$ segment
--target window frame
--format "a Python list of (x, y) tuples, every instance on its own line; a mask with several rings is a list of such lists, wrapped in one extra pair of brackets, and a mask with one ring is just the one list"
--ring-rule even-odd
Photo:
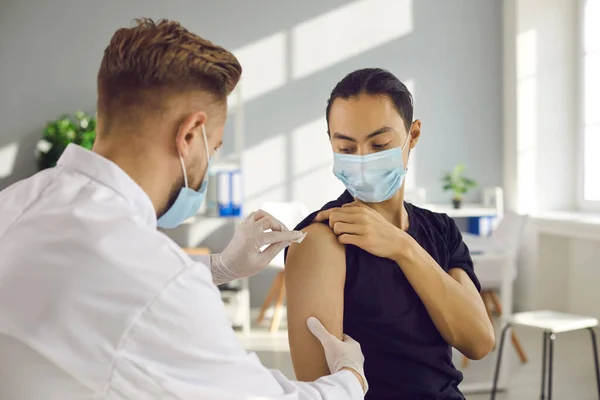
[[(600, 211), (600, 200), (586, 200), (585, 195), (585, 133), (586, 129), (585, 112), (586, 107), (585, 100), (585, 85), (586, 81), (585, 68), (587, 54), (585, 48), (585, 9), (588, 1), (600, 1), (600, 0), (579, 0), (577, 3), (578, 8), (577, 13), (579, 22), (576, 35), (577, 45), (576, 69), (577, 73), (577, 82), (576, 127), (577, 133), (576, 137), (577, 157), (576, 175), (577, 177), (577, 198), (578, 208), (583, 211)], [(600, 49), (591, 54), (596, 54), (600, 55)]]

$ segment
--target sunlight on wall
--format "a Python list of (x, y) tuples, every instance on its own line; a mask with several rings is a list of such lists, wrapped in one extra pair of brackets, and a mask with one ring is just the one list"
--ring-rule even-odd
[(415, 82), (411, 79), (407, 79), (409, 80), (404, 80), (403, 82), (413, 97), (413, 102), (416, 102), (415, 97)]
[(15, 163), (19, 148), (19, 145), (16, 143), (11, 143), (0, 148), (0, 180), (9, 176), (13, 173)]
[(312, 211), (319, 209), (328, 202), (336, 199), (344, 192), (345, 188), (343, 184), (333, 175), (331, 165), (326, 165), (311, 172), (295, 177), (293, 182), (292, 191), (294, 200), (302, 202)]
[(327, 126), (325, 118), (323, 117), (308, 123), (295, 129), (291, 133), (291, 148), (293, 149), (292, 176), (298, 176), (319, 167), (323, 167), (326, 163), (331, 169), (333, 165), (333, 158), (331, 145), (327, 133)]
[(291, 133), (291, 146), (293, 150), (292, 159), (292, 168), (293, 182), (292, 191), (294, 199), (303, 203), (312, 211), (317, 209), (329, 201), (336, 199), (346, 189), (332, 173), (333, 163), (333, 154), (327, 131), (326, 119), (322, 117), (308, 123), (295, 129)]
[(538, 115), (537, 100), (537, 34), (535, 30), (529, 30), (518, 35), (517, 40), (517, 198), (517, 213), (529, 213), (534, 212), (537, 204), (536, 168), (537, 146), (537, 121)]
[(286, 139), (285, 135), (281, 134), (264, 141), (244, 151), (242, 170), (244, 171), (244, 197), (248, 199), (257, 197), (279, 185), (284, 185), (286, 178)]
[(600, 0), (587, 0), (586, 2), (584, 16), (585, 19), (584, 24), (584, 48), (586, 53), (600, 51)]
[(517, 79), (522, 80), (536, 75), (537, 71), (537, 34), (535, 30), (529, 30), (518, 35), (517, 40)]
[(600, 149), (600, 0), (587, 0), (585, 8), (584, 39), (584, 77), (585, 81), (584, 96), (584, 199), (590, 201), (600, 201), (600, 159), (599, 155)]
[(412, 6), (412, 0), (359, 0), (300, 24), (292, 29), (292, 78), (298, 79), (311, 74), (410, 33), (413, 29)]
[[(256, 98), (268, 92), (283, 86), (286, 82), (286, 34), (281, 31), (270, 36), (254, 42), (231, 52), (237, 57), (243, 68), (242, 79), (240, 82), (240, 87), (243, 101), (248, 101)], [(237, 104), (237, 100), (236, 96), (231, 96), (229, 100), (229, 106), (232, 107)]]
[(585, 130), (585, 142), (584, 153), (585, 163), (584, 168), (586, 172), (584, 188), (584, 195), (586, 200), (591, 201), (600, 201), (600, 186), (599, 182), (600, 178), (600, 158), (599, 154), (600, 148), (600, 125), (594, 126), (587, 126)]
[(600, 125), (600, 50), (596, 54), (586, 54), (584, 63), (585, 85), (585, 95), (584, 102), (585, 106), (584, 115), (585, 124), (591, 124)]
[(250, 198), (247, 198), (244, 202), (244, 212), (246, 215), (258, 209), (262, 209), (264, 204), (270, 202), (281, 202), (290, 201), (287, 198), (287, 192), (286, 185), (282, 183), (283, 184), (278, 185)]

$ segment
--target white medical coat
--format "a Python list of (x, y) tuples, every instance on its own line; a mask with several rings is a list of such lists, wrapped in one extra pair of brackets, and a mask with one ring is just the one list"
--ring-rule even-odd
[(286, 399), (362, 399), (362, 389), (353, 374), (344, 371), (311, 383), (292, 382), (262, 366), (255, 354), (246, 352), (239, 344), (229, 322), (217, 287), (213, 284), (208, 266), (192, 260), (170, 239), (156, 229), (156, 215), (151, 201), (144, 191), (117, 165), (90, 151), (73, 145), (66, 149), (57, 166), (16, 184), (0, 193), (0, 399), (20, 400), (123, 399)]

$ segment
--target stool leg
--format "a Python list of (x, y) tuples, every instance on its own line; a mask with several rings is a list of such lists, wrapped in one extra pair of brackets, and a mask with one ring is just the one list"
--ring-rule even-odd
[(589, 331), (591, 335), (593, 350), (596, 377), (599, 396), (600, 399), (600, 371), (598, 358), (597, 343), (596, 336), (595, 332), (593, 328), (588, 328)]
[(494, 373), (494, 377), (491, 398), (491, 400), (495, 400), (500, 370), (501, 365), (501, 361), (503, 353), (504, 344), (508, 330), (512, 327), (509, 323), (502, 329), (500, 344), (498, 349), (498, 353), (495, 371)]
[(544, 400), (546, 397), (546, 365), (548, 365), (548, 356), (546, 352), (547, 352), (548, 348), (548, 337), (549, 333), (544, 331), (544, 346), (542, 349), (542, 393), (540, 397), (540, 399)]
[(553, 367), (553, 353), (555, 336), (554, 332), (549, 335), (549, 355), (548, 376), (548, 400), (552, 400), (552, 389)]
[(543, 336), (543, 352), (542, 359), (543, 357), (542, 363), (541, 394), (540, 398), (543, 400), (545, 399), (546, 379), (546, 371), (547, 359), (548, 337), (549, 333), (544, 331)]

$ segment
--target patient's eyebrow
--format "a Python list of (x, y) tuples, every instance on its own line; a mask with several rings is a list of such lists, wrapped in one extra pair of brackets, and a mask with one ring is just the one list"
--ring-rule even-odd
[[(369, 134), (366, 138), (366, 140), (372, 139), (372, 138), (384, 133), (391, 131), (393, 131), (393, 128), (386, 126), (383, 127)], [(353, 142), (356, 142), (356, 139), (338, 132), (335, 132), (332, 137), (335, 139), (345, 140)]]

